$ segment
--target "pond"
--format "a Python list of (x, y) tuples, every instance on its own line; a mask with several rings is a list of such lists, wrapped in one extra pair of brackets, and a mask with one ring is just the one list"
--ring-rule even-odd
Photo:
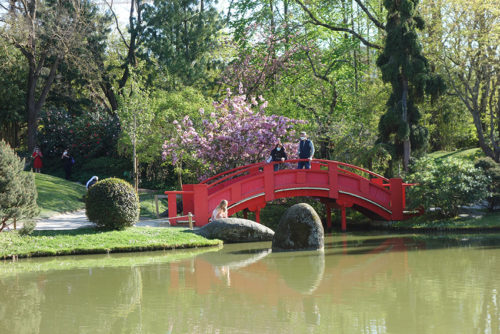
[(500, 234), (402, 235), (350, 233), (326, 236), (324, 252), (296, 252), (272, 253), (270, 242), (225, 245), (221, 248), (158, 252), (30, 259), (16, 262), (0, 262), (0, 333), (274, 333), (500, 333)]

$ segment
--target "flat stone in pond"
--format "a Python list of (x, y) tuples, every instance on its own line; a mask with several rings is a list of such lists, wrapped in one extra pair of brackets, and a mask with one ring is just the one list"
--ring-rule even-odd
[(311, 250), (322, 250), (324, 247), (324, 230), (320, 219), (313, 207), (305, 203), (298, 203), (287, 209), (281, 218), (273, 239), (272, 246), (273, 251)]
[(193, 232), (208, 239), (219, 239), (225, 242), (230, 243), (266, 241), (271, 241), (274, 235), (274, 231), (263, 225), (250, 220), (238, 218), (222, 218), (213, 221)]

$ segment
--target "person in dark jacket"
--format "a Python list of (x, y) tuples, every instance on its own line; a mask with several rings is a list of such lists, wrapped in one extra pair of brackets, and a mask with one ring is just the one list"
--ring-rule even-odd
[(74, 159), (71, 156), (68, 149), (67, 150), (66, 148), (61, 157), (62, 163), (63, 161), (63, 166), (65, 173), (65, 177), (68, 181), (70, 179), (72, 170), (72, 167), (74, 163)]
[(298, 153), (299, 159), (308, 159), (308, 161), (299, 161), (298, 164), (298, 169), (310, 169), (310, 165), (312, 158), (313, 160), (314, 153), (315, 151), (313, 142), (310, 139), (309, 140), (305, 131), (300, 132), (300, 140), (299, 144)]
[[(270, 158), (269, 162), (273, 161), (277, 161), (282, 162), (286, 160), (287, 160), (287, 155), (285, 151), (285, 149), (280, 141), (278, 141), (278, 142), (273, 150), (271, 151)], [(281, 164), (274, 164), (274, 171), (278, 171)]]

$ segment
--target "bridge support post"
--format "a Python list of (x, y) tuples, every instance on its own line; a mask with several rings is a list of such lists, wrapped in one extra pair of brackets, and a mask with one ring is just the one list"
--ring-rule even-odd
[(195, 204), (194, 209), (194, 213), (196, 226), (202, 226), (208, 223), (209, 217), (210, 219), (210, 214), (208, 206), (208, 186), (205, 184), (197, 184), (192, 186), (194, 192), (193, 197), (193, 201)]
[(403, 204), (404, 198), (403, 200), (404, 193), (403, 182), (401, 178), (391, 178), (390, 180), (391, 202), (392, 220), (403, 220)]
[(177, 194), (175, 193), (168, 193), (168, 199), (167, 197), (168, 203), (168, 214), (169, 218), (172, 218), (177, 216), (177, 201), (176, 203)]
[(256, 222), (259, 223), (260, 223), (260, 208), (257, 208), (255, 212)]
[(331, 207), (329, 202), (328, 202), (325, 204), (326, 208), (326, 213), (327, 229), (331, 229), (332, 225), (331, 214)]
[(340, 211), (341, 209), (341, 228), (342, 232), (346, 232), (346, 208), (345, 206), (341, 206)]

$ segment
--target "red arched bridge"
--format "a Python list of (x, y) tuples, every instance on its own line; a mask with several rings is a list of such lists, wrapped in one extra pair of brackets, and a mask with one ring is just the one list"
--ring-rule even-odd
[[(260, 210), (264, 208), (267, 202), (282, 198), (305, 196), (318, 198), (326, 205), (327, 219), (327, 227), (331, 228), (331, 208), (341, 209), (341, 229), (346, 230), (345, 208), (352, 208), (372, 218), (395, 221), (408, 219), (415, 214), (405, 210), (405, 189), (413, 184), (404, 183), (401, 178), (393, 178), (389, 179), (360, 167), (336, 161), (324, 160), (312, 160), (310, 169), (295, 169), (299, 160), (288, 160), (285, 162), (259, 163), (243, 166), (218, 174), (199, 183), (183, 185), (182, 191), (167, 191), (169, 218), (171, 225), (188, 222), (187, 212), (193, 213), (194, 226), (202, 226), (208, 223), (214, 208), (225, 198), (229, 203), (228, 214), (231, 215), (242, 210), (255, 212), (257, 223), (260, 219)], [(183, 207), (183, 216), (177, 216), (177, 195), (182, 195)], [(280, 164), (281, 170), (274, 171), (274, 164)]]

